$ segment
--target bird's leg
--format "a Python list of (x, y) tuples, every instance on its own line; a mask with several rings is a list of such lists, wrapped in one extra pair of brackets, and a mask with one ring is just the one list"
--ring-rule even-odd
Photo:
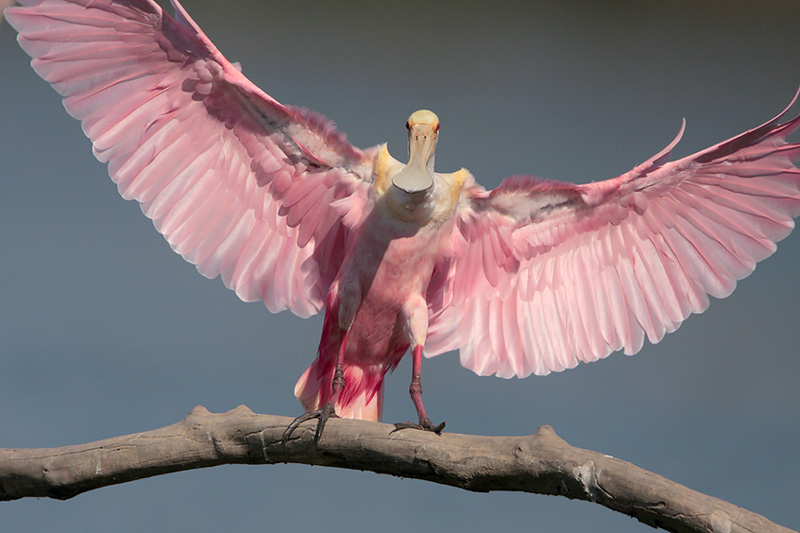
[(411, 398), (415, 406), (419, 419), (419, 423), (417, 424), (411, 422), (399, 423), (395, 424), (395, 430), (412, 428), (430, 431), (440, 435), (445, 426), (445, 421), (435, 426), (427, 415), (422, 400), (421, 371), (422, 349), (422, 345), (415, 345), (412, 349), (412, 355), (413, 359), (412, 366), (412, 381), (409, 390)]
[(307, 412), (294, 419), (294, 420), (283, 433), (283, 441), (286, 442), (297, 427), (302, 423), (308, 420), (314, 419), (318, 419), (315, 435), (315, 442), (318, 442), (326, 423), (329, 418), (339, 418), (335, 411), (335, 406), (339, 396), (345, 384), (343, 365), (344, 353), (349, 330), (345, 330), (342, 339), (337, 356), (336, 365), (332, 383), (332, 393), (329, 400), (321, 408)]

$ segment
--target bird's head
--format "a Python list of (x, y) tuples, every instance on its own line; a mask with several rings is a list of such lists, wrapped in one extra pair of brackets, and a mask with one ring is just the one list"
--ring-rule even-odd
[(406, 124), (408, 131), (408, 148), (409, 160), (407, 165), (397, 174), (392, 179), (392, 184), (402, 192), (417, 197), (421, 200), (429, 195), (434, 185), (433, 173), (434, 169), (435, 150), (439, 128), (439, 120), (436, 114), (428, 110), (418, 110), (411, 114)]

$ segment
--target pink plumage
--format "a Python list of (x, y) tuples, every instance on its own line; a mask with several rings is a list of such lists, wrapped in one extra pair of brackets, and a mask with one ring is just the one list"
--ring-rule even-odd
[(173, 248), (207, 277), (219, 277), (245, 301), (262, 300), (272, 313), (287, 309), (303, 317), (327, 310), (318, 356), (294, 389), (310, 417), (324, 419), (331, 414), (376, 420), (381, 416), (383, 379), (410, 348), (414, 359), (411, 391), (422, 429), (442, 430), (429, 421), (421, 402), (420, 357), (460, 349), (462, 364), (478, 373), (509, 377), (558, 371), (605, 357), (613, 351), (638, 352), (646, 337), (654, 343), (709, 305), (708, 295), (723, 298), (788, 236), (800, 211), (800, 172), (795, 164), (800, 147), (785, 140), (800, 124), (800, 116), (781, 123), (788, 109), (763, 125), (681, 160), (667, 160), (680, 136), (655, 156), (615, 179), (580, 185), (512, 176), (491, 192), (480, 187), (466, 170), (441, 175), (432, 169), (439, 121), (430, 111), (418, 111), (409, 118), (409, 164), (392, 159), (384, 145), (364, 150), (352, 146), (323, 116), (279, 103), (253, 84), (217, 50), (176, 0), (174, 20), (150, 0), (27, 0), (5, 12), (35, 70), (63, 96), (67, 112), (77, 118), (125, 199), (135, 199)]

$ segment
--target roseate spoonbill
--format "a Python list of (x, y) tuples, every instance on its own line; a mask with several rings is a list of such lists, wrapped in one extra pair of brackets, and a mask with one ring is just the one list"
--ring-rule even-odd
[(638, 352), (646, 337), (654, 343), (709, 305), (708, 295), (722, 298), (789, 234), (800, 211), (800, 170), (794, 165), (800, 146), (785, 140), (800, 124), (800, 116), (781, 123), (789, 108), (767, 123), (688, 157), (669, 162), (669, 155), (681, 134), (659, 153), (615, 179), (581, 185), (515, 176), (488, 192), (464, 169), (445, 175), (433, 169), (440, 120), (429, 110), (416, 111), (408, 118), (408, 164), (393, 159), (385, 144), (364, 150), (354, 147), (326, 119), (307, 110), (283, 105), (259, 89), (225, 59), (176, 0), (174, 20), (151, 0), (24, 0), (5, 12), (35, 70), (63, 96), (65, 107), (81, 124), (125, 199), (136, 199), (172, 247), (209, 279), (218, 276), (245, 301), (262, 300), (273, 313), (287, 309), (302, 317), (326, 310), (318, 355), (294, 389), (306, 411), (287, 429), (286, 438), (303, 421), (318, 417), (316, 439), (331, 415), (377, 420), (381, 413), (383, 379), (410, 348), (413, 360), (410, 393), (420, 421), (397, 425), (441, 432), (444, 424), (431, 423), (421, 401), (421, 362), (423, 351), (430, 356), (459, 348), (463, 365), (479, 374), (506, 377), (545, 374), (603, 358), (613, 351)]

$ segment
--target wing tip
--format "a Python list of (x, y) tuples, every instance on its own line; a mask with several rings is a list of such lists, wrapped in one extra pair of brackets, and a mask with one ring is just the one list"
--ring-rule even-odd
[(184, 26), (194, 31), (196, 34), (203, 35), (203, 31), (201, 29), (189, 14), (187, 10), (183, 7), (179, 0), (169, 0), (175, 12), (175, 19)]

